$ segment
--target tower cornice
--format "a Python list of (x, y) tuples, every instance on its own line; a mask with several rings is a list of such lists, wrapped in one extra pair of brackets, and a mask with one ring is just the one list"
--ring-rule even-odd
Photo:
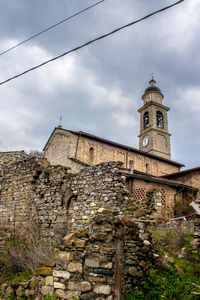
[(169, 107), (165, 106), (154, 101), (151, 101), (147, 103), (137, 110), (139, 113), (143, 111), (141, 110), (144, 110), (149, 107), (149, 106), (154, 105), (165, 110), (165, 111), (169, 111), (171, 109)]
[(170, 133), (163, 129), (163, 131), (159, 130), (155, 128), (151, 128), (153, 127), (151, 125), (150, 127), (140, 132), (141, 133), (137, 136), (139, 137), (144, 136), (142, 135), (147, 134), (152, 131), (158, 132), (159, 134), (163, 134), (163, 133), (168, 136), (170, 137), (172, 135)]

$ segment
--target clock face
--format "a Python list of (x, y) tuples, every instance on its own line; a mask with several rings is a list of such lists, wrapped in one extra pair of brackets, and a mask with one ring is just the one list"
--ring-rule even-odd
[(144, 137), (142, 143), (143, 147), (146, 147), (148, 144), (148, 138), (146, 137)]

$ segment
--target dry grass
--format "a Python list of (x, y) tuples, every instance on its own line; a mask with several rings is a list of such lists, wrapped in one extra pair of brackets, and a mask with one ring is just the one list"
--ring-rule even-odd
[(8, 265), (16, 270), (20, 269), (21, 270), (30, 270), (40, 266), (44, 264), (51, 256), (52, 251), (51, 244), (43, 241), (40, 237), (40, 233), (37, 225), (32, 222), (25, 228), (20, 227), (16, 229), (15, 236), (10, 239), (7, 244), (6, 249), (5, 259)]

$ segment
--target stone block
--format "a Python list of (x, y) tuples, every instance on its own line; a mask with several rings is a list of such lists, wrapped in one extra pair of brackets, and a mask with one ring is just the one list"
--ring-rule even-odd
[(75, 243), (76, 248), (84, 248), (86, 243), (86, 240), (81, 239), (77, 239)]
[(70, 272), (74, 273), (79, 272), (77, 273), (82, 273), (83, 269), (82, 271), (82, 264), (78, 263), (74, 263), (72, 262), (70, 263), (69, 264), (67, 270)]
[(69, 299), (69, 297), (68, 297), (66, 292), (65, 291), (61, 289), (57, 289), (55, 292), (55, 295), (61, 299)]
[(66, 280), (69, 280), (70, 276), (70, 273), (66, 271), (61, 271), (53, 270), (53, 276), (55, 277), (62, 278)]
[(45, 285), (48, 286), (53, 286), (53, 280), (54, 282), (53, 277), (54, 276), (47, 276), (45, 279)]
[(35, 288), (39, 281), (40, 280), (36, 277), (32, 279), (30, 283), (30, 288), (33, 289)]
[(41, 292), (43, 295), (47, 295), (48, 294), (52, 295), (54, 291), (54, 288), (49, 286), (42, 286)]
[(67, 247), (71, 247), (73, 242), (74, 242), (76, 238), (75, 237), (75, 233), (71, 233), (73, 234), (70, 234), (64, 237), (63, 240), (65, 246)]
[(101, 213), (106, 209), (104, 208), (99, 208), (98, 211), (100, 213)]
[(16, 294), (17, 296), (21, 296), (24, 292), (24, 288), (20, 286), (19, 286), (17, 290), (16, 289)]
[(26, 297), (29, 297), (31, 293), (30, 289), (26, 289), (24, 293)]
[(36, 274), (45, 276), (52, 275), (53, 271), (54, 270), (50, 267), (41, 267), (43, 268), (39, 268), (35, 269)]
[(30, 289), (30, 294), (31, 296), (35, 295), (36, 291), (35, 289)]
[(69, 291), (65, 292), (65, 291), (61, 289), (57, 289), (55, 292), (56, 296), (60, 298), (61, 299), (72, 300), (73, 298), (74, 295), (78, 300), (80, 298), (78, 297), (82, 294), (81, 293), (80, 291)]
[(55, 260), (58, 264), (59, 263), (63, 264), (70, 260), (72, 260), (72, 253), (70, 252), (62, 251), (58, 251), (54, 254), (55, 258)]
[(102, 283), (105, 282), (106, 279), (98, 277), (92, 277), (92, 276), (88, 278), (90, 282), (98, 283)]
[(113, 263), (111, 262), (107, 263), (105, 263), (101, 265), (102, 268), (111, 269), (112, 269), (113, 265)]
[(112, 276), (113, 275), (113, 271), (109, 269), (99, 268), (98, 269), (94, 269), (94, 273), (103, 275), (107, 275)]
[(99, 260), (89, 259), (85, 259), (85, 265), (86, 267), (97, 268), (99, 267)]
[(144, 245), (146, 246), (150, 246), (151, 244), (151, 242), (147, 240), (144, 240)]
[(132, 267), (128, 268), (128, 273), (133, 276), (137, 276), (138, 273), (136, 268), (135, 267)]
[(58, 282), (54, 282), (54, 288), (56, 289), (60, 289), (65, 290), (65, 285), (62, 283)]
[(22, 288), (27, 288), (29, 284), (29, 282), (28, 281), (24, 281), (20, 283), (20, 286), (24, 287)]
[(107, 285), (96, 285), (94, 289), (94, 293), (98, 294), (109, 295), (110, 295), (111, 291), (111, 286)]
[(84, 291), (82, 292), (90, 291), (91, 289), (91, 285), (90, 283), (85, 281), (83, 282), (75, 282), (69, 281), (68, 284), (68, 289), (71, 290)]

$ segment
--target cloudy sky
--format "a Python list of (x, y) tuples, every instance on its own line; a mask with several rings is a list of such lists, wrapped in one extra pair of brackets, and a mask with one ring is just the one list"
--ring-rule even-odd
[[(165, 97), (163, 104), (171, 108), (169, 115), (169, 131), (172, 135), (171, 140), (172, 159), (182, 163), (189, 167), (200, 165), (200, 29), (199, 17), (200, 13), (200, 0), (185, 1), (174, 7), (80, 50), (64, 57), (12, 81), (0, 86), (0, 151), (42, 149), (53, 129), (59, 125), (59, 119), (62, 115), (62, 126), (67, 129), (85, 131), (124, 144), (138, 148), (139, 120), (138, 108), (142, 106), (141, 97), (153, 73), (158, 85)], [(110, 31), (175, 2), (168, 0), (105, 0), (100, 4), (13, 50), (0, 56), (0, 82), (19, 73)], [(0, 53), (29, 37), (50, 26), (99, 1), (95, 0), (8, 0), (4, 1), (0, 0), (1, 5), (0, 16)]]

